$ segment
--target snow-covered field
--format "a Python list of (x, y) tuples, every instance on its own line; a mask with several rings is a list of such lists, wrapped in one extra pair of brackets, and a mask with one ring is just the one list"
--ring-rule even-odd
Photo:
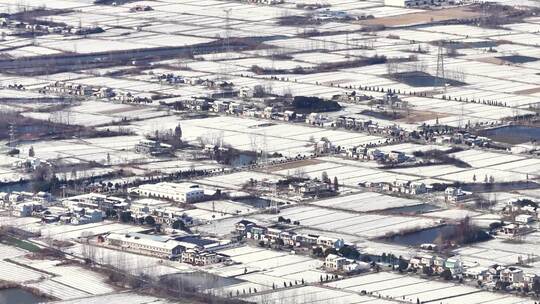
[(314, 205), (345, 210), (349, 210), (361, 212), (366, 212), (411, 206), (421, 205), (423, 202), (416, 200), (394, 197), (372, 192), (364, 192), (364, 193), (342, 196), (318, 201), (312, 204)]
[(446, 304), (471, 303), (471, 304), (484, 303), (502, 303), (506, 304), (523, 303), (533, 303), (534, 301), (523, 298), (501, 294), (490, 293), (476, 288), (444, 282), (436, 282), (419, 278), (415, 276), (410, 276), (392, 273), (374, 273), (363, 275), (326, 284), (326, 286), (356, 293), (363, 291), (372, 294), (373, 297), (380, 297), (385, 299), (415, 303), (418, 299), (422, 302), (430, 302)]

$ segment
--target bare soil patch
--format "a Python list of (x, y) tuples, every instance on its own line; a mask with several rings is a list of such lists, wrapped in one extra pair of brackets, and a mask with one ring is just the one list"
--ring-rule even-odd
[(408, 116), (396, 120), (397, 122), (410, 123), (414, 123), (423, 122), (428, 120), (432, 120), (438, 118), (440, 119), (446, 117), (451, 116), (448, 114), (429, 111), (426, 111), (410, 110)]
[(532, 94), (539, 93), (540, 91), (540, 87), (536, 87), (536, 88), (529, 89), (516, 91), (512, 93), (519, 94)]
[(371, 25), (382, 25), (389, 27), (402, 26), (444, 21), (457, 19), (472, 18), (476, 18), (481, 16), (481, 12), (476, 11), (466, 6), (459, 7), (435, 10), (429, 10), (422, 12), (413, 13), (387, 17), (359, 21), (358, 24)]
[(315, 159), (307, 159), (305, 160), (301, 160), (293, 162), (283, 164), (279, 164), (271, 167), (269, 169), (270, 172), (274, 172), (282, 170), (293, 169), (300, 168), (305, 166), (318, 164), (322, 162), (322, 161)]

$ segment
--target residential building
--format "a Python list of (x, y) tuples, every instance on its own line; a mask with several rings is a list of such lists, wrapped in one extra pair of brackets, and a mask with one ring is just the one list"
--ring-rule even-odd
[(317, 245), (319, 245), (323, 247), (339, 249), (343, 247), (345, 244), (343, 239), (334, 238), (322, 236), (319, 236), (317, 239)]
[(461, 274), (463, 271), (463, 266), (461, 260), (456, 258), (449, 258), (445, 261), (444, 266), (445, 268), (450, 270), (453, 275)]
[(465, 191), (464, 191), (460, 188), (451, 187), (447, 187), (445, 190), (445, 199), (446, 201), (455, 202), (459, 202), (464, 200), (469, 197), (473, 193)]
[(289, 185), (289, 189), (292, 193), (299, 194), (303, 196), (315, 196), (320, 194), (326, 191), (331, 191), (331, 185), (323, 182), (312, 180), (304, 182), (298, 183), (293, 183)]
[(219, 263), (223, 261), (226, 257), (217, 253), (209, 251), (194, 249), (187, 249), (181, 253), (181, 262), (190, 264), (198, 266), (204, 266)]
[(524, 275), (523, 270), (516, 267), (510, 267), (503, 269), (500, 273), (500, 280), (504, 282), (507, 282), (513, 284), (518, 284), (522, 283), (524, 279)]
[(245, 236), (252, 227), (256, 226), (257, 225), (253, 222), (246, 220), (241, 220), (235, 224), (235, 231), (241, 235)]
[(74, 214), (71, 218), (70, 222), (74, 225), (80, 225), (99, 222), (103, 220), (103, 212), (99, 210), (93, 209), (82, 209), (78, 212), (74, 213)]
[(328, 269), (336, 271), (342, 270), (347, 261), (347, 259), (334, 254), (329, 254), (325, 259), (324, 266)]
[(135, 152), (138, 153), (151, 155), (153, 156), (157, 156), (169, 153), (171, 152), (171, 146), (167, 144), (161, 143), (157, 141), (151, 140), (141, 140), (140, 142), (135, 145)]
[(515, 222), (519, 224), (529, 224), (533, 222), (534, 220), (534, 219), (532, 215), (524, 214), (520, 214), (516, 216), (515, 217)]

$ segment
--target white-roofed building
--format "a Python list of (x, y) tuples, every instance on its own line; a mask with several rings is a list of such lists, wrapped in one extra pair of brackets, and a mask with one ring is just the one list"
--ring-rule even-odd
[(161, 182), (163, 183), (151, 184), (147, 184), (139, 186), (140, 187), (130, 189), (130, 192), (134, 192), (142, 196), (161, 198), (183, 203), (191, 203), (199, 201), (204, 198), (204, 190), (200, 186), (196, 184), (186, 183), (177, 183)]

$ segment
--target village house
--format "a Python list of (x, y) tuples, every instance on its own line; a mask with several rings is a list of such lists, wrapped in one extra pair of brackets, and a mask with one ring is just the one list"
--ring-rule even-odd
[(463, 270), (463, 266), (461, 260), (456, 258), (447, 258), (444, 264), (444, 268), (448, 269), (451, 271), (452, 275), (457, 275), (462, 274)]
[(239, 94), (237, 95), (241, 98), (253, 98), (254, 96), (254, 91), (252, 88), (244, 86), (239, 89)]
[(524, 279), (524, 275), (523, 270), (516, 267), (510, 267), (503, 269), (500, 273), (500, 279), (501, 281), (513, 284), (520, 284), (522, 283)]
[(338, 249), (342, 248), (345, 244), (343, 239), (334, 238), (322, 236), (319, 236), (317, 239), (317, 245), (328, 248), (333, 248)]
[(101, 222), (103, 219), (103, 212), (99, 210), (93, 209), (86, 209), (82, 208), (75, 211), (70, 219), (70, 223), (74, 225), (80, 225)]
[(187, 249), (181, 253), (181, 257), (180, 259), (182, 263), (186, 263), (197, 266), (205, 266), (215, 264), (223, 261), (227, 258), (220, 254), (210, 251), (201, 250), (197, 249)]
[(461, 188), (449, 187), (448, 186), (445, 190), (445, 200), (451, 202), (459, 202), (463, 201), (472, 195), (472, 192), (463, 191)]
[(228, 111), (230, 107), (231, 101), (225, 100), (214, 100), (212, 104), (211, 109), (214, 112), (219, 113), (223, 113), (228, 112)]
[(318, 126), (324, 125), (324, 124), (329, 122), (329, 121), (328, 117), (320, 113), (310, 113), (306, 118), (306, 123), (312, 125), (320, 125)]
[(209, 108), (209, 102), (211, 99), (204, 97), (193, 96), (189, 99), (185, 99), (181, 101), (182, 104), (185, 108), (196, 111), (207, 111)]
[(334, 254), (329, 254), (325, 259), (324, 266), (328, 269), (336, 271), (342, 270), (344, 265), (347, 263), (347, 259)]
[(250, 231), (252, 227), (256, 226), (257, 225), (253, 222), (246, 220), (241, 220), (235, 224), (235, 230), (239, 235), (246, 236), (249, 231)]
[(311, 196), (316, 196), (331, 190), (331, 185), (327, 183), (319, 181), (313, 180), (309, 180), (309, 181), (297, 183), (291, 183), (289, 186), (289, 192), (300, 195), (304, 197)]

